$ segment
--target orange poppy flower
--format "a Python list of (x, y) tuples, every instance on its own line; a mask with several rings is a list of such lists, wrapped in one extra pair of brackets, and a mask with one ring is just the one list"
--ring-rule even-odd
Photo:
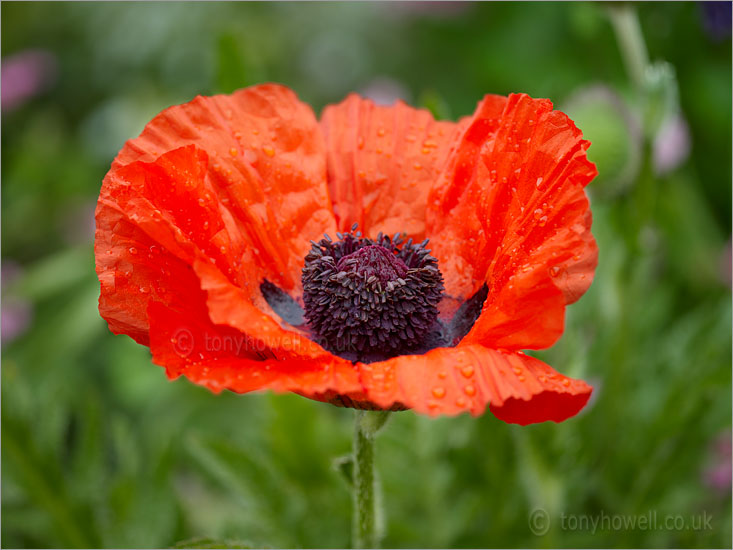
[(340, 103), (326, 107), (320, 119), (286, 87), (269, 83), (220, 96), (204, 97), (165, 110), (121, 150), (104, 180), (96, 212), (95, 266), (101, 283), (100, 312), (114, 333), (124, 333), (151, 349), (153, 359), (172, 379), (181, 375), (216, 392), (226, 389), (242, 393), (264, 389), (297, 393), (313, 399), (362, 408), (411, 409), (431, 415), (484, 412), (487, 405), (500, 420), (519, 424), (567, 419), (583, 408), (593, 389), (584, 382), (566, 377), (520, 350), (547, 348), (562, 334), (565, 306), (577, 300), (591, 285), (598, 251), (590, 231), (591, 215), (584, 187), (597, 173), (584, 154), (589, 144), (566, 114), (553, 110), (551, 101), (514, 93), (508, 97), (486, 95), (472, 116), (453, 122), (435, 121), (429, 112), (400, 103), (385, 108), (353, 94)]

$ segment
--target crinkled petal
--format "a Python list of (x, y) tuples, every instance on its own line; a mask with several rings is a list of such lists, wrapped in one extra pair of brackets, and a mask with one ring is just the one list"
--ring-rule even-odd
[(328, 171), (330, 191), (339, 231), (347, 231), (356, 221), (365, 235), (375, 236), (380, 231), (389, 235), (405, 232), (417, 241), (423, 240), (425, 231), (425, 207), (429, 189), (440, 173), (463, 124), (435, 120), (427, 110), (413, 108), (400, 101), (391, 106), (379, 106), (352, 93), (342, 102), (325, 108), (320, 120), (328, 151)]
[(150, 122), (138, 138), (128, 141), (113, 163), (113, 169), (138, 161), (150, 162), (168, 151), (193, 144), (207, 153), (210, 160), (206, 175), (211, 190), (224, 214), (233, 219), (252, 245), (253, 256), (246, 259), (268, 273), (272, 282), (296, 296), (300, 294), (300, 270), (311, 239), (317, 239), (325, 232), (335, 232), (335, 225), (326, 180), (326, 154), (320, 129), (311, 108), (300, 101), (291, 89), (275, 84), (266, 84), (239, 90), (231, 95), (199, 96), (190, 102), (168, 108)]
[(221, 324), (230, 325), (278, 350), (278, 342), (293, 339), (300, 343), (281, 353), (282, 358), (302, 354), (307, 357), (331, 355), (291, 327), (280, 324), (260, 293), (259, 286), (263, 279), (272, 276), (272, 271), (254, 261), (257, 250), (238, 220), (234, 219), (222, 200), (213, 190), (206, 153), (192, 145), (163, 154), (153, 163), (135, 162), (110, 171), (105, 179), (98, 204), (96, 248), (97, 268), (102, 285), (100, 311), (113, 330), (129, 334), (142, 343), (147, 343), (149, 327), (147, 308), (152, 301), (160, 301), (179, 310), (185, 310), (193, 292), (207, 291), (208, 307), (196, 314)]
[(464, 300), (471, 296), (486, 282), (489, 292), (482, 314), (464, 341), (499, 348), (544, 348), (555, 342), (562, 332), (565, 305), (576, 301), (590, 286), (597, 261), (597, 247), (590, 232), (591, 215), (584, 187), (596, 174), (595, 166), (584, 155), (589, 143), (566, 115), (553, 109), (550, 100), (536, 100), (522, 94), (507, 97), (488, 96), (480, 103), (444, 173), (428, 196), (427, 233), (444, 276), (447, 296)]
[(130, 220), (109, 197), (102, 197), (97, 206), (97, 223), (95, 243), (96, 265), (101, 287), (99, 302), (100, 313), (115, 334), (127, 334), (140, 344), (149, 345), (149, 323), (146, 315), (149, 302), (158, 300), (169, 304), (173, 307), (184, 307), (192, 293), (200, 292), (200, 282), (191, 269), (190, 265), (161, 245), (159, 241), (151, 237), (136, 223)]
[(548, 421), (560, 422), (578, 413), (589, 399), (592, 388), (584, 382), (563, 376), (541, 361), (520, 352), (488, 349), (478, 345), (468, 345), (455, 348), (437, 348), (423, 355), (402, 356), (381, 362), (358, 366), (368, 399), (386, 409), (397, 403), (406, 405), (418, 412), (433, 415), (445, 414), (452, 415), (467, 411), (476, 416), (484, 413), (487, 404), (498, 418), (508, 423), (527, 424)]

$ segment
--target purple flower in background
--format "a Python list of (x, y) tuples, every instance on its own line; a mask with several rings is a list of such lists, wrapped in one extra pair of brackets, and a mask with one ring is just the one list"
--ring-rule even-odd
[(2, 303), (0, 315), (1, 327), (0, 337), (4, 346), (17, 338), (25, 332), (30, 324), (32, 317), (32, 306), (28, 301), (8, 293), (7, 288), (15, 281), (22, 276), (22, 269), (20, 265), (11, 260), (3, 260), (1, 273), (2, 295)]
[(52, 53), (42, 50), (26, 50), (3, 58), (2, 61), (0, 78), (1, 84), (2, 108), (5, 111), (15, 110), (28, 100), (47, 89), (55, 78), (57, 70), (57, 63), (56, 58)]
[(706, 485), (722, 493), (726, 493), (731, 491), (731, 484), (733, 480), (731, 433), (724, 433), (716, 439), (713, 445), (712, 459), (711, 463), (705, 470), (703, 474), (703, 478)]
[(681, 113), (676, 113), (665, 120), (658, 131), (653, 144), (653, 164), (656, 175), (662, 175), (670, 172), (679, 166), (686, 160), (689, 155), (691, 148), (690, 132), (686, 121)]
[(731, 36), (731, 20), (733, 15), (732, 4), (731, 2), (706, 1), (701, 3), (703, 26), (710, 37), (715, 41), (719, 42)]

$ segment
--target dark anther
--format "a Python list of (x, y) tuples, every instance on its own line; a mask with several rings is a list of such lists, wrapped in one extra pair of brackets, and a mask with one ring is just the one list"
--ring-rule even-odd
[(362, 237), (355, 224), (349, 233), (337, 235), (338, 240), (334, 241), (327, 235), (318, 242), (312, 242), (312, 248), (306, 257), (302, 275), (305, 315), (310, 329), (325, 348), (346, 358), (368, 362), (404, 354), (424, 347), (426, 340), (435, 328), (438, 310), (437, 306), (442, 297), (443, 281), (436, 259), (430, 255), (426, 240), (414, 245), (411, 239), (404, 243), (398, 234), (393, 239), (380, 233), (376, 240)]

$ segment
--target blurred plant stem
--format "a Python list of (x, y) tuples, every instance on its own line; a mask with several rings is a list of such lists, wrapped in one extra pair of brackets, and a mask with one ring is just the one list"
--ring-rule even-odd
[(676, 98), (676, 81), (672, 67), (666, 62), (651, 63), (635, 5), (629, 2), (609, 3), (606, 9), (609, 19), (614, 30), (628, 76), (633, 88), (644, 139), (641, 144), (641, 166), (632, 193), (634, 208), (630, 209), (630, 219), (622, 223), (631, 249), (637, 251), (644, 246), (639, 240), (645, 228), (652, 227), (655, 218), (658, 188), (654, 174), (652, 163), (652, 143), (662, 121), (669, 113), (678, 109)]
[(649, 62), (648, 54), (635, 7), (629, 3), (620, 3), (616, 5), (611, 4), (607, 8), (608, 15), (615, 32), (627, 71), (632, 82), (638, 91), (644, 90), (645, 82), (645, 75)]
[(354, 508), (353, 541), (354, 548), (378, 548), (380, 536), (379, 529), (381, 512), (378, 508), (377, 489), (377, 478), (374, 465), (374, 439), (377, 433), (384, 425), (389, 417), (389, 411), (382, 411), (374, 412), (357, 410), (355, 416), (355, 428), (353, 448), (354, 466), (353, 474)]

